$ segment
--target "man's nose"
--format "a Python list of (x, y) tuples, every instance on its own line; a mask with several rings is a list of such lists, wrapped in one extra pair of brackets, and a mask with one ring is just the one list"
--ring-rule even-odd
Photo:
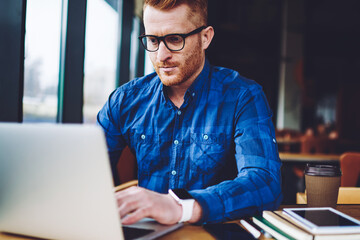
[(167, 60), (167, 59), (171, 58), (172, 54), (170, 50), (168, 49), (163, 41), (162, 40), (159, 44), (159, 48), (157, 52), (157, 56), (158, 60), (162, 62)]

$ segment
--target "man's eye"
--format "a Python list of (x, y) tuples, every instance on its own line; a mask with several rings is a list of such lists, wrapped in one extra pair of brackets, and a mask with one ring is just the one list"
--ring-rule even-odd
[(157, 43), (157, 39), (153, 37), (147, 37), (147, 40), (148, 44), (156, 45)]
[(182, 41), (182, 40), (181, 36), (175, 35), (171, 36), (168, 36), (166, 39), (167, 42), (175, 44), (177, 43), (181, 43)]

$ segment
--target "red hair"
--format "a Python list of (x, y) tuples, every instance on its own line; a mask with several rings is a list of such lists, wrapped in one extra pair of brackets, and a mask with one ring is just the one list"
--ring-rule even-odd
[(208, 0), (145, 0), (144, 3), (144, 9), (148, 6), (150, 6), (156, 8), (160, 10), (166, 10), (174, 8), (182, 4), (184, 4), (188, 5), (191, 10), (190, 17), (194, 17), (194, 16), (198, 15), (200, 21), (199, 24), (196, 23), (196, 25), (203, 25), (207, 26), (208, 10)]

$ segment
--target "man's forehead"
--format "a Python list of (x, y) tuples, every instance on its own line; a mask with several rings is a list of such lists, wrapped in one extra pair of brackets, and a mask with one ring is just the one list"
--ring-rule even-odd
[(164, 10), (160, 10), (150, 6), (147, 6), (144, 11), (144, 23), (146, 34), (157, 34), (161, 33), (165, 34), (174, 33), (181, 33), (190, 30), (195, 27), (195, 26), (189, 17), (189, 13), (190, 9), (187, 5), (185, 6), (179, 6), (172, 9)]

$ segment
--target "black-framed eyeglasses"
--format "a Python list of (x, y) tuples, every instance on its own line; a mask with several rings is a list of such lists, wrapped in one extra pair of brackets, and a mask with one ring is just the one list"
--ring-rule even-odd
[(145, 49), (150, 52), (154, 52), (158, 50), (159, 48), (160, 42), (163, 41), (166, 47), (171, 51), (180, 51), (184, 48), (185, 44), (185, 38), (192, 35), (196, 34), (200, 32), (204, 29), (206, 28), (206, 26), (202, 26), (186, 34), (177, 34), (179, 33), (172, 34), (168, 34), (163, 36), (147, 35), (142, 35), (138, 37)]

